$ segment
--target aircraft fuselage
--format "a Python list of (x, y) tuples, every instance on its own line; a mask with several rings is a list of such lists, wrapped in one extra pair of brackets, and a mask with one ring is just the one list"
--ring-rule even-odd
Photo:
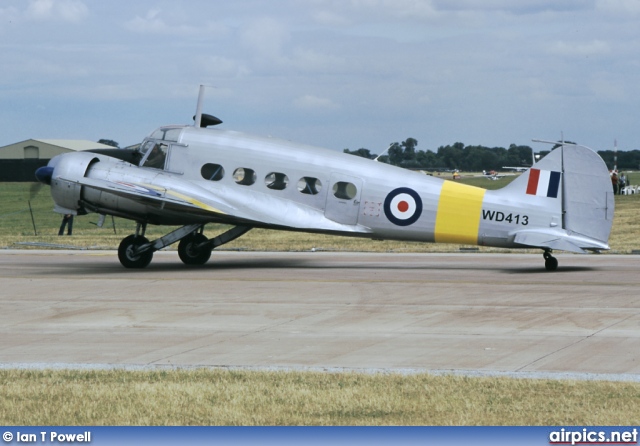
[[(154, 131), (141, 145), (141, 162), (137, 165), (100, 153), (82, 152), (58, 156), (50, 165), (52, 193), (58, 213), (96, 212), (129, 218), (141, 224), (176, 225), (201, 225), (212, 221), (236, 225), (334, 234), (381, 239), (523, 248), (531, 246), (543, 248), (546, 256), (553, 248), (577, 251), (606, 249), (613, 211), (613, 197), (608, 195), (606, 170), (601, 159), (590, 150), (579, 146), (554, 151), (502, 190), (490, 191), (338, 152), (266, 137), (257, 137), (231, 131), (185, 126), (166, 126)], [(595, 203), (585, 203), (581, 193), (596, 195)], [(593, 172), (582, 178), (571, 165)], [(582, 221), (581, 214), (597, 219), (595, 224)]]

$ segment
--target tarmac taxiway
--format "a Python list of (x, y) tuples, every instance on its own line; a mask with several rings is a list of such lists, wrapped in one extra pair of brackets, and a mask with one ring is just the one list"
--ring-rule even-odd
[(640, 256), (559, 254), (559, 271), (546, 273), (541, 254), (391, 254), (312, 252), (296, 253), (216, 252), (204, 267), (187, 267), (181, 263), (175, 250), (157, 252), (150, 266), (142, 271), (122, 268), (114, 251), (2, 250), (0, 256), (0, 367), (98, 366), (117, 367), (219, 367), (445, 371), (507, 374), (590, 374), (638, 379), (640, 370)]

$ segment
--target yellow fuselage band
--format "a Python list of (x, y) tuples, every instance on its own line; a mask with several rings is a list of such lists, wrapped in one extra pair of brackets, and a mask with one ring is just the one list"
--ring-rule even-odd
[(485, 189), (470, 186), (450, 181), (445, 181), (440, 194), (435, 225), (435, 242), (440, 243), (477, 244), (481, 213)]

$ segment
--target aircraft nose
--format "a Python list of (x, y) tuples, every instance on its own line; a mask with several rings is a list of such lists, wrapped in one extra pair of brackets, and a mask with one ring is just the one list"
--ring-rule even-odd
[(37, 180), (41, 183), (49, 185), (51, 184), (52, 175), (54, 170), (54, 167), (50, 166), (45, 166), (38, 168), (35, 173), (35, 176)]

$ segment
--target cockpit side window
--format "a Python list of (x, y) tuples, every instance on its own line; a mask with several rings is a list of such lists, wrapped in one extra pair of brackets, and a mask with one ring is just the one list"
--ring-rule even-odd
[(141, 166), (155, 168), (160, 169), (164, 169), (168, 151), (168, 145), (160, 142), (154, 141), (146, 141), (143, 146), (143, 151), (145, 154)]
[(143, 166), (145, 161), (146, 161), (147, 156), (151, 151), (156, 144), (156, 142), (151, 140), (146, 139), (140, 146), (139, 151), (141, 154), (140, 159), (139, 166)]

